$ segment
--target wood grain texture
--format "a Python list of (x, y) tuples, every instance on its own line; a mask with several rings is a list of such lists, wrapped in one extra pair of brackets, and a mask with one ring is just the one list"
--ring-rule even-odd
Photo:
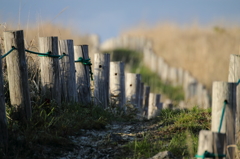
[(136, 108), (137, 108), (137, 109), (140, 114), (141, 110), (140, 105), (139, 106), (140, 96), (141, 79), (141, 75), (139, 74), (130, 73), (126, 73), (125, 84), (126, 96), (126, 100), (127, 104), (129, 104)]
[(143, 98), (143, 104), (142, 109), (143, 115), (146, 119), (147, 118), (148, 110), (149, 98), (150, 90), (150, 86), (144, 85)]
[[(55, 102), (59, 105), (61, 104), (61, 94), (60, 75), (60, 71), (59, 60), (58, 58), (46, 57), (39, 57), (41, 73), (41, 92), (42, 96), (45, 101), (50, 101), (48, 100)], [(52, 55), (59, 55), (58, 44), (58, 37), (39, 37), (39, 50), (41, 53), (45, 53), (49, 51), (50, 51)]]
[(102, 108), (107, 108), (109, 105), (109, 82), (110, 64), (110, 54), (95, 54), (94, 61), (94, 96), (95, 104), (104, 107)]
[(124, 67), (124, 63), (122, 62), (110, 62), (110, 100), (112, 105), (115, 105), (121, 108), (125, 109), (124, 107), (126, 103), (125, 92), (125, 78)]
[(25, 118), (30, 119), (32, 114), (32, 110), (30, 100), (29, 88), (28, 79), (28, 72), (26, 60), (24, 41), (24, 35), (22, 30), (18, 30), (20, 31), (14, 31), (4, 32), (4, 36), (5, 50), (10, 50), (13, 46), (18, 49), (15, 50), (6, 57), (7, 70), (8, 74), (9, 87), (11, 104), (15, 109), (15, 112), (12, 117), (18, 120), (21, 120)]
[(158, 107), (160, 106), (160, 94), (151, 93), (149, 94), (149, 98), (148, 113), (147, 118), (149, 119), (153, 118), (157, 115), (158, 111)]
[[(231, 54), (230, 57), (229, 67), (228, 82), (238, 82), (238, 81), (240, 78), (240, 55)], [(236, 116), (236, 143), (240, 143), (240, 136), (239, 138), (240, 130), (240, 85), (238, 85), (237, 88), (237, 99)]]
[[(214, 82), (213, 84), (212, 97), (212, 126), (211, 130), (214, 132), (218, 132), (219, 125), (222, 112), (222, 109), (224, 105), (224, 100), (227, 100), (228, 104), (226, 106), (225, 115), (223, 119), (222, 128), (220, 132), (222, 133), (226, 133), (227, 139), (227, 145), (231, 145), (236, 143), (235, 137), (236, 133), (235, 126), (235, 121), (236, 114), (235, 116), (236, 108), (236, 87), (237, 87), (236, 83), (218, 82)], [(234, 148), (229, 148), (229, 154), (231, 158), (234, 156)]]
[[(198, 150), (197, 155), (203, 155), (205, 151), (210, 152), (208, 153), (219, 154), (226, 154), (226, 134), (224, 133), (216, 133), (211, 131), (205, 130), (201, 130), (199, 134)], [(207, 159), (212, 159), (210, 158), (204, 158)], [(226, 158), (224, 157), (225, 158), (220, 158), (222, 159)]]
[[(0, 147), (5, 147), (7, 146), (8, 138), (7, 122), (6, 115), (5, 101), (4, 90), (3, 85), (4, 85), (3, 81), (2, 68), (2, 60), (0, 57)], [(1, 48), (0, 49), (0, 55), (2, 55)]]
[[(77, 89), (78, 97), (79, 102), (83, 104), (89, 104), (91, 101), (91, 91), (90, 86), (91, 86), (90, 82), (90, 78), (89, 65), (84, 65), (83, 63), (79, 62), (75, 62), (76, 76), (76, 85)], [(77, 45), (79, 46), (74, 46), (74, 49), (75, 61), (78, 60), (79, 57), (81, 57), (85, 60), (89, 59), (89, 56), (88, 45)]]
[(61, 98), (62, 102), (76, 102), (78, 101), (76, 83), (74, 57), (73, 40), (59, 40), (59, 53), (60, 55), (65, 54), (68, 56), (65, 56), (61, 59), (59, 61), (60, 65), (60, 69), (61, 87)]

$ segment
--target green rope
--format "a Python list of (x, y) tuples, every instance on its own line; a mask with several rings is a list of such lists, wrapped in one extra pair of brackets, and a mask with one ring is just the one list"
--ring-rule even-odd
[(204, 159), (205, 157), (208, 158), (222, 157), (226, 157), (226, 155), (224, 154), (217, 154), (211, 153), (207, 151), (205, 151), (203, 155), (195, 155), (196, 158), (200, 158)]
[(240, 83), (240, 78), (237, 83), (238, 86)]
[(92, 62), (91, 64), (90, 59), (83, 59), (83, 57), (79, 57), (78, 60), (74, 61), (77, 62), (81, 62), (82, 64), (90, 66), (89, 67), (89, 71), (91, 79), (92, 81), (93, 79), (93, 73), (91, 68)]
[(65, 56), (69, 56), (68, 55), (64, 53), (58, 58), (61, 59)]
[(1, 57), (2, 59), (12, 52), (12, 51), (16, 49), (13, 45), (12, 48), (5, 54)]
[(32, 51), (25, 49), (25, 51), (33, 54), (37, 54), (39, 56), (46, 57), (50, 57), (62, 59), (64, 56), (67, 56), (64, 52), (63, 55), (51, 55), (51, 51), (49, 51), (46, 53), (41, 53)]
[(227, 100), (225, 100), (224, 103), (222, 110), (222, 114), (220, 120), (220, 125), (219, 126), (218, 133), (220, 133), (222, 125), (223, 120), (226, 107), (226, 104), (228, 104)]

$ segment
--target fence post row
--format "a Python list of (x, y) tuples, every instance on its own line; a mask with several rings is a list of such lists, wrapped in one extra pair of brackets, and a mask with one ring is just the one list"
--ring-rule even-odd
[(124, 67), (124, 63), (122, 62), (110, 62), (110, 100), (112, 105), (116, 105), (121, 108), (124, 108), (125, 103), (126, 105), (125, 92), (125, 80)]
[[(76, 73), (76, 85), (78, 96), (78, 101), (83, 104), (89, 104), (91, 101), (91, 92), (90, 85), (91, 87), (90, 80), (90, 76), (89, 67), (91, 67), (91, 66), (83, 64), (84, 61), (89, 60), (89, 58), (88, 45), (77, 45), (79, 46), (74, 46), (75, 65)], [(79, 58), (81, 58), (82, 62), (79, 61)]]
[(26, 119), (30, 119), (32, 112), (30, 100), (29, 90), (28, 79), (28, 73), (26, 61), (25, 51), (23, 30), (18, 30), (20, 31), (12, 31), (4, 32), (4, 36), (5, 50), (9, 50), (13, 47), (17, 48), (10, 54), (6, 57), (7, 70), (8, 74), (9, 87), (11, 104), (14, 108), (15, 109), (13, 115), (12, 113), (12, 118), (18, 120)]
[[(7, 123), (6, 114), (5, 101), (4, 90), (3, 86), (4, 86), (3, 80), (2, 69), (2, 59), (0, 59), (0, 148), (3, 147), (5, 148), (7, 146), (8, 136)], [(2, 54), (1, 49), (0, 47), (0, 55)]]
[[(226, 133), (227, 139), (227, 145), (231, 145), (235, 144), (235, 131), (236, 133), (235, 126), (235, 122), (236, 102), (236, 88), (237, 84), (235, 83), (221, 82), (213, 82), (212, 99), (212, 121), (211, 125), (212, 125), (211, 129), (213, 132)], [(229, 154), (230, 158), (233, 158), (234, 154), (234, 148), (229, 148)], [(225, 115), (223, 113), (226, 108)], [(221, 127), (222, 124), (222, 129)]]
[(59, 52), (62, 56), (62, 54), (66, 54), (66, 56), (60, 60), (60, 66), (61, 84), (61, 98), (63, 102), (77, 102), (77, 94), (76, 83), (75, 70), (74, 57), (73, 40), (59, 40)]
[(110, 63), (110, 54), (95, 54), (94, 58), (94, 96), (95, 104), (104, 107), (102, 108), (107, 108), (109, 105), (109, 81)]
[[(61, 97), (60, 76), (60, 71), (59, 60), (58, 58), (46, 57), (39, 57), (40, 59), (41, 79), (41, 91), (43, 98), (46, 102), (49, 102), (53, 100), (55, 102), (59, 105), (61, 104)], [(39, 37), (39, 51), (44, 53), (50, 51), (51, 53), (51, 55), (59, 55), (58, 48), (58, 37)]]

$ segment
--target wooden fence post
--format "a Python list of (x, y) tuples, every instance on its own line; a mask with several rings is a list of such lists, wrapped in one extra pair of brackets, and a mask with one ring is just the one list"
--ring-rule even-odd
[(143, 92), (143, 103), (142, 110), (143, 114), (142, 112), (143, 117), (147, 118), (148, 110), (149, 98), (150, 90), (150, 86), (146, 86), (145, 84)]
[[(205, 154), (205, 150), (206, 151), (212, 154), (219, 155), (226, 155), (226, 134), (224, 133), (218, 133), (205, 130), (201, 130), (199, 134), (199, 140), (197, 156), (198, 155), (197, 159), (198, 158), (203, 158), (202, 156)], [(205, 159), (210, 159), (213, 157), (207, 157), (206, 155)], [(225, 157), (214, 157), (217, 158), (225, 159)]]
[(125, 103), (126, 105), (125, 92), (125, 80), (124, 67), (124, 63), (122, 62), (110, 62), (110, 98), (111, 104), (117, 105), (118, 107), (126, 109), (124, 107)]
[(102, 108), (107, 108), (109, 105), (109, 82), (110, 64), (110, 54), (95, 54), (94, 65), (94, 92), (95, 104), (104, 107)]
[(140, 94), (139, 105), (141, 112), (140, 113), (143, 118), (142, 113), (143, 115), (143, 105), (144, 91), (144, 84), (142, 81), (140, 84)]
[(77, 96), (76, 81), (75, 72), (74, 57), (73, 40), (60, 40), (59, 43), (59, 51), (60, 55), (65, 54), (67, 55), (60, 59), (60, 68), (61, 86), (61, 98), (63, 102), (77, 102), (78, 100)]
[[(0, 148), (5, 148), (7, 147), (8, 137), (7, 122), (6, 115), (5, 102), (5, 98), (3, 85), (4, 85), (3, 81), (2, 68), (2, 59), (0, 59)], [(0, 49), (0, 55), (2, 55), (1, 48)]]
[[(210, 129), (214, 132), (219, 132), (220, 122), (222, 114), (223, 109), (224, 111), (224, 106), (226, 109), (225, 114), (223, 118), (222, 125), (222, 127), (220, 131), (222, 133), (226, 133), (227, 139), (227, 145), (231, 145), (235, 144), (235, 122), (236, 102), (236, 88), (237, 84), (236, 83), (218, 82), (213, 82), (212, 99), (212, 124), (211, 122), (212, 128)], [(234, 153), (234, 148), (229, 148), (229, 154), (230, 158), (233, 158), (235, 151)], [(225, 102), (223, 101), (227, 101), (227, 105)]]
[[(61, 96), (60, 73), (59, 58), (47, 57), (39, 57), (40, 61), (41, 77), (41, 91), (42, 95), (45, 100), (45, 102), (49, 102), (52, 100), (58, 104), (59, 106), (61, 103)], [(49, 54), (54, 55), (59, 55), (58, 48), (58, 37), (39, 37), (39, 50), (41, 53), (52, 52)]]
[(12, 118), (14, 118), (18, 120), (21, 120), (25, 118), (30, 120), (32, 113), (29, 91), (28, 78), (28, 71), (26, 61), (25, 51), (24, 40), (24, 35), (22, 30), (18, 30), (20, 31), (14, 31), (4, 32), (4, 36), (5, 50), (9, 51), (13, 47), (17, 48), (10, 54), (6, 57), (7, 68), (8, 76), (9, 86), (11, 105), (16, 109), (14, 114)]
[(126, 100), (127, 104), (129, 104), (133, 106), (133, 107), (137, 109), (139, 114), (141, 113), (141, 109), (139, 104), (140, 98), (141, 76), (140, 74), (128, 73), (126, 73), (126, 78), (125, 82), (126, 81), (125, 85), (126, 95)]
[[(228, 82), (238, 82), (240, 78), (240, 56), (238, 55), (231, 54), (230, 56), (229, 69)], [(240, 131), (240, 86), (237, 86), (237, 93), (236, 116), (236, 142), (237, 144), (240, 143), (240, 135), (239, 137)]]
[(149, 98), (148, 113), (148, 119), (150, 119), (156, 116), (158, 112), (159, 109), (158, 108), (160, 104), (160, 94), (151, 93), (149, 94)]
[[(84, 63), (79, 62), (75, 62), (76, 76), (76, 84), (78, 96), (78, 101), (83, 104), (89, 104), (91, 101), (91, 92), (90, 85), (91, 87), (90, 80), (90, 67), (92, 66), (86, 65), (82, 64)], [(84, 61), (89, 59), (88, 45), (77, 45), (79, 46), (74, 46), (74, 49), (75, 61), (82, 57)]]

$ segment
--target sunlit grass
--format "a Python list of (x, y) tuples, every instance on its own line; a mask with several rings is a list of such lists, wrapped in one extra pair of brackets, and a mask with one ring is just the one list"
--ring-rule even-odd
[(135, 158), (133, 159), (142, 158), (148, 158), (153, 156), (159, 152), (166, 151), (166, 150), (172, 152), (175, 157), (182, 157), (193, 158), (197, 151), (198, 143), (198, 139), (199, 131), (203, 129), (208, 131), (210, 128), (211, 110), (209, 109), (205, 110), (195, 107), (190, 110), (175, 110), (165, 109), (161, 111), (159, 115), (155, 120), (163, 125), (157, 130), (153, 132), (149, 132), (144, 136), (143, 140), (136, 140), (130, 143), (125, 147), (127, 151), (131, 151), (131, 157), (129, 154), (127, 158)]

